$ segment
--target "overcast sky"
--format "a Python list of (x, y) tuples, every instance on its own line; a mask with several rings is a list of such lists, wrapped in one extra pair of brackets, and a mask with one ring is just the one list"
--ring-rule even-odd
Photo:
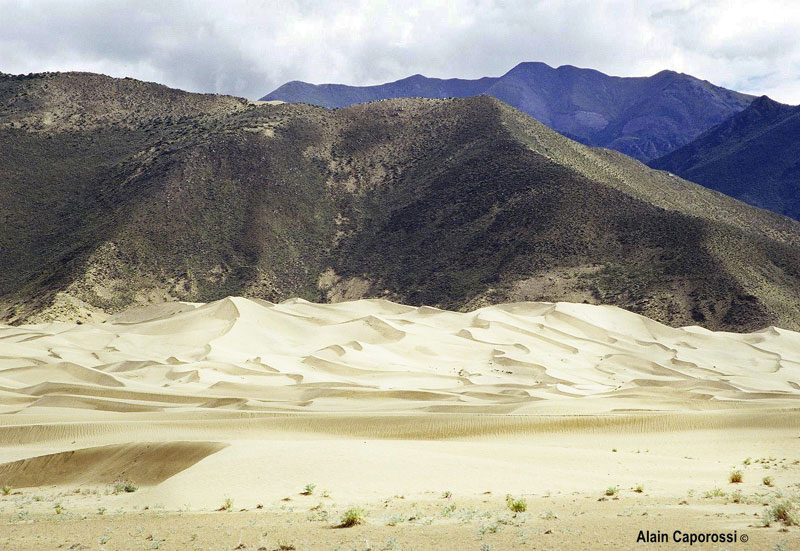
[(0, 71), (8, 73), (83, 70), (154, 81), (192, 91), (228, 93), (257, 99), (288, 80), (366, 85), (394, 80), (417, 73), (437, 77), (499, 76), (521, 61), (542, 61), (553, 66), (569, 64), (623, 76), (649, 75), (666, 68), (688, 73), (732, 89), (771, 97), (784, 103), (800, 104), (800, 1), (794, 0), (684, 0), (519, 0), (374, 1), (358, 0), (220, 1), (0, 0)]

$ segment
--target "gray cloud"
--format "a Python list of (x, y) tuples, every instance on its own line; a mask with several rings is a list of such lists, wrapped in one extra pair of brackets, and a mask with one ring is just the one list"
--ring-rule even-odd
[(738, 0), (683, 1), (679, 0), (565, 0), (559, 1), (437, 0), (397, 2), (357, 0), (217, 1), (192, 0), (120, 2), (95, 0), (0, 0), (0, 71), (22, 73), (50, 70), (85, 70), (156, 81), (192, 91), (232, 93), (256, 99), (288, 80), (373, 84), (420, 73), (430, 76), (469, 78), (500, 75), (521, 61), (543, 61), (552, 65), (573, 64), (619, 75), (648, 75), (667, 68), (689, 73), (727, 87), (769, 96), (788, 103), (800, 103), (800, 5), (793, 1), (749, 2)]

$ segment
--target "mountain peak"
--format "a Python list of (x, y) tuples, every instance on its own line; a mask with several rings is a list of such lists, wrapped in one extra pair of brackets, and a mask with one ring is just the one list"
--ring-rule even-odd
[(394, 81), (394, 83), (409, 82), (416, 82), (430, 80), (434, 80), (428, 78), (421, 74), (417, 73), (407, 77)]
[(676, 71), (667, 69), (664, 69), (652, 75), (655, 77), (662, 76), (678, 76), (683, 74)]
[(792, 109), (792, 106), (787, 105), (776, 101), (772, 99), (766, 95), (762, 95), (754, 100), (748, 107), (749, 110), (777, 110)]
[(520, 62), (502, 76), (527, 72), (544, 71), (556, 71), (553, 67), (545, 63), (541, 62)]

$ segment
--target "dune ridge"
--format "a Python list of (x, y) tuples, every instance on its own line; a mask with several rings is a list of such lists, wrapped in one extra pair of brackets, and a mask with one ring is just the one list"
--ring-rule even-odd
[(663, 410), (676, 411), (745, 407), (755, 404), (782, 407), (800, 405), (800, 333), (773, 327), (747, 334), (712, 332), (698, 327), (672, 328), (617, 307), (567, 303), (517, 303), (492, 306), (465, 313), (409, 306), (376, 299), (321, 305), (295, 298), (278, 304), (232, 296), (208, 304), (168, 303), (126, 311), (97, 324), (51, 323), (21, 326), (0, 326), (0, 412), (33, 414), (75, 410), (133, 413), (217, 410), (248, 412), (425, 412), (546, 413), (560, 407), (575, 411)]

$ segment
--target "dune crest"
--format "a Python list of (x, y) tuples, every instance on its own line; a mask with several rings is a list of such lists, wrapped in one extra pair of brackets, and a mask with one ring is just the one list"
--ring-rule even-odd
[(176, 303), (150, 306), (118, 314), (99, 324), (52, 323), (14, 327), (0, 325), (0, 413), (45, 412), (63, 408), (129, 412), (175, 411), (201, 408), (259, 411), (386, 411), (390, 410), (520, 412), (541, 411), (545, 404), (572, 402), (578, 412), (578, 400), (591, 399), (601, 411), (630, 408), (675, 409), (738, 406), (756, 402), (779, 406), (800, 404), (800, 333), (772, 328), (749, 334), (714, 332), (695, 327), (675, 329), (616, 307), (566, 303), (521, 303), (492, 306), (466, 313), (411, 307), (375, 299), (333, 304), (316, 304), (296, 299), (277, 304), (232, 297), (206, 304)]

